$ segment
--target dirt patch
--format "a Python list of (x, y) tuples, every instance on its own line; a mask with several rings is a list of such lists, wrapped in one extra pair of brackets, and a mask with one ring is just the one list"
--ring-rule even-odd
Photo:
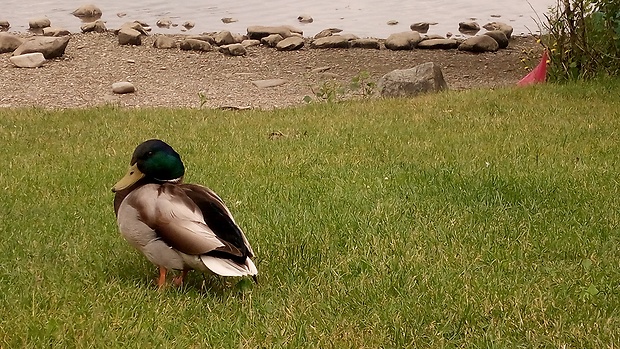
[[(526, 72), (523, 60), (532, 61), (542, 51), (533, 37), (518, 37), (511, 40), (508, 48), (494, 53), (477, 54), (452, 50), (427, 50), (399, 51), (363, 49), (304, 49), (291, 52), (281, 52), (265, 47), (249, 47), (247, 56), (233, 57), (216, 52), (193, 52), (152, 48), (153, 37), (147, 37), (141, 46), (120, 46), (113, 34), (73, 34), (64, 56), (47, 62), (43, 67), (34, 69), (15, 68), (9, 61), (10, 54), (0, 54), (0, 107), (38, 106), (48, 108), (71, 108), (110, 104), (132, 107), (199, 107), (202, 101), (205, 107), (276, 108), (304, 103), (304, 96), (314, 96), (312, 88), (332, 80), (341, 85), (347, 85), (362, 71), (368, 72), (372, 81), (376, 81), (384, 74), (395, 69), (405, 69), (430, 61), (439, 64), (450, 89), (490, 88), (514, 85)], [(111, 84), (119, 81), (131, 81), (136, 87), (136, 93), (117, 95), (112, 93)], [(257, 88), (251, 81), (264, 79), (286, 79), (286, 83), (277, 87)]]

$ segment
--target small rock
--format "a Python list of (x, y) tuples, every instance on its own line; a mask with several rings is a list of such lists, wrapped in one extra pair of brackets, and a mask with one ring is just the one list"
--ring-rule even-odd
[(90, 32), (103, 33), (107, 32), (107, 29), (103, 20), (96, 20), (96, 21), (83, 24), (80, 28), (83, 33)]
[(224, 45), (220, 47), (220, 52), (231, 55), (232, 56), (241, 56), (246, 55), (247, 51), (244, 45), (237, 43), (233, 43), (235, 44)]
[(230, 17), (225, 17), (221, 19), (222, 22), (226, 24), (233, 23), (233, 22), (237, 22), (238, 20), (234, 18)]
[(505, 23), (501, 22), (492, 22), (488, 23), (483, 26), (485, 30), (492, 31), (497, 30), (501, 31), (506, 35), (507, 39), (510, 39), (513, 32), (513, 27)]
[(323, 49), (326, 48), (349, 48), (351, 45), (350, 41), (345, 37), (338, 35), (331, 35), (333, 36), (324, 37), (317, 39), (313, 40), (310, 45), (311, 48)]
[(177, 44), (175, 39), (171, 37), (163, 35), (160, 35), (155, 38), (153, 45), (154, 48), (165, 49), (170, 49), (177, 48)]
[(274, 27), (270, 26), (251, 26), (247, 28), (247, 34), (249, 39), (255, 39), (259, 40), (263, 38), (272, 34), (278, 34), (284, 38), (288, 37), (293, 35), (290, 27), (282, 26), (278, 26)]
[(265, 80), (260, 80), (252, 81), (252, 84), (259, 88), (266, 88), (278, 86), (285, 84), (288, 80), (280, 79), (269, 79)]
[(400, 22), (396, 20), (389, 20), (387, 23), (387, 25), (396, 25)]
[(339, 34), (339, 36), (349, 41), (360, 39), (359, 37), (354, 34)]
[(148, 31), (151, 29), (143, 22), (139, 21), (135, 21), (133, 22), (128, 22), (124, 23), (121, 27), (121, 29), (126, 28), (132, 29), (137, 31), (141, 34), (147, 36), (148, 36)]
[(118, 16), (116, 17), (122, 18), (126, 16), (127, 14), (123, 12), (120, 12), (116, 14)]
[(279, 34), (272, 34), (267, 36), (260, 39), (260, 42), (264, 45), (271, 47), (275, 47), (279, 42), (283, 40), (283, 37)]
[(248, 47), (257, 46), (261, 44), (260, 40), (256, 40), (246, 39), (248, 40), (243, 40), (241, 43), (243, 46), (247, 48)]
[(410, 29), (413, 31), (417, 31), (419, 33), (423, 33), (423, 34), (428, 32), (430, 25), (430, 23), (426, 22), (417, 22), (419, 23), (414, 23), (410, 25)]
[(495, 18), (499, 18), (502, 16), (498, 14), (491, 14), (490, 17)]
[(234, 44), (235, 40), (232, 35), (230, 31), (225, 30), (217, 33), (214, 37), (215, 44), (219, 46), (226, 45)]
[(304, 45), (304, 39), (300, 37), (294, 36), (290, 37), (282, 40), (275, 45), (276, 49), (280, 51), (288, 51), (297, 50), (303, 47)]
[(483, 34), (492, 37), (498, 44), (500, 49), (506, 48), (508, 46), (509, 42), (508, 38), (506, 37), (505, 33), (499, 30), (495, 30), (493, 31), (489, 31)]
[(458, 42), (454, 39), (427, 39), (429, 40), (424, 40), (417, 44), (417, 48), (422, 49), (456, 49), (458, 46)]
[(100, 18), (102, 15), (102, 11), (96, 6), (92, 4), (88, 4), (79, 7), (71, 13), (75, 16), (78, 17), (83, 17)]
[(422, 93), (433, 92), (449, 89), (443, 77), (440, 67), (432, 62), (428, 62), (409, 69), (399, 70), (395, 70), (386, 74), (378, 80), (377, 87), (383, 97), (410, 97), (418, 95)]
[(461, 33), (473, 35), (480, 31), (480, 25), (476, 22), (472, 21), (470, 22), (460, 22), (459, 25), (459, 30)]
[(25, 40), (15, 35), (7, 33), (0, 33), (0, 53), (7, 53), (15, 51), (18, 47), (22, 45)]
[(338, 33), (342, 32), (344, 30), (337, 28), (328, 28), (323, 30), (318, 33), (312, 38), (317, 39), (324, 37), (331, 36)]
[(182, 40), (179, 46), (181, 50), (203, 51), (204, 52), (212, 51), (213, 49), (212, 45), (209, 42), (197, 39), (188, 38), (183, 40)]
[(160, 28), (169, 28), (171, 27), (173, 23), (172, 22), (169, 18), (163, 18), (158, 20), (157, 19), (156, 25)]
[(49, 59), (59, 57), (63, 55), (71, 36), (55, 37), (49, 37), (35, 36), (23, 42), (13, 53), (14, 56), (30, 53), (39, 52), (43, 54), (46, 59)]
[(298, 18), (297, 18), (300, 23), (311, 23), (313, 22), (313, 18), (311, 16), (303, 14), (303, 15), (298, 16)]
[[(136, 21), (126, 23), (123, 25), (132, 24), (138, 24), (142, 27), (146, 28), (151, 26), (147, 23), (143, 21), (139, 20), (134, 20)], [(134, 29), (136, 29), (135, 27)]]
[(182, 25), (185, 29), (189, 30), (195, 27), (195, 22), (193, 21), (187, 21), (182, 24)]
[(385, 40), (385, 47), (391, 50), (411, 50), (422, 40), (421, 36), (418, 32), (412, 31), (404, 32), (392, 34)]
[(196, 35), (194, 36), (189, 36), (185, 38), (190, 39), (194, 39), (198, 40), (205, 41), (212, 45), (215, 45), (215, 41), (212, 35)]
[(0, 20), (0, 31), (7, 31), (10, 27), (10, 23), (6, 20)]
[(63, 28), (49, 27), (45, 27), (47, 28), (43, 28), (43, 35), (46, 36), (51, 36), (55, 37), (62, 36), (70, 35), (71, 33), (67, 30)]
[(42, 66), (46, 60), (43, 54), (39, 52), (34, 53), (30, 53), (16, 56), (9, 57), (10, 62), (16, 66), (22, 68), (36, 68)]
[(134, 45), (138, 46), (141, 45), (141, 37), (142, 33), (138, 30), (127, 27), (122, 27), (118, 32), (118, 41), (120, 45)]
[(422, 40), (435, 39), (444, 39), (446, 38), (438, 34), (430, 34), (428, 35), (424, 35), (422, 38)]
[(112, 92), (116, 94), (121, 94), (132, 93), (136, 91), (135, 87), (132, 83), (128, 82), (117, 82), (112, 84)]
[(478, 35), (467, 39), (462, 43), (458, 46), (458, 50), (462, 51), (479, 52), (496, 52), (499, 48), (499, 44), (492, 37), (485, 35)]
[(232, 34), (234, 41), (234, 43), (241, 43), (242, 41), (247, 39), (247, 37), (246, 36), (239, 33), (234, 33)]
[(355, 39), (350, 41), (352, 49), (353, 48), (376, 49), (378, 49), (382, 48), (381, 47), (380, 42), (376, 39), (366, 38), (364, 39)]
[(40, 29), (45, 28), (51, 26), (51, 24), (50, 20), (46, 17), (41, 17), (39, 18), (31, 19), (29, 22), (29, 28), (32, 29)]

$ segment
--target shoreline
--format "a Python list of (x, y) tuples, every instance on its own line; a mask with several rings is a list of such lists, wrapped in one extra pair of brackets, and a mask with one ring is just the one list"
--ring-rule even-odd
[[(457, 34), (459, 22), (475, 20), (481, 25), (494, 21), (501, 21), (515, 27), (515, 35), (529, 34), (531, 29), (535, 35), (537, 27), (535, 18), (542, 17), (549, 6), (554, 4), (553, 0), (535, 0), (528, 2), (472, 2), (456, 0), (433, 3), (426, 1), (404, 3), (395, 1), (370, 0), (358, 2), (320, 0), (309, 3), (292, 4), (279, 0), (273, 0), (261, 3), (251, 3), (240, 1), (212, 4), (144, 1), (139, 4), (132, 4), (115, 0), (103, 0), (94, 3), (101, 11), (101, 18), (109, 28), (119, 27), (124, 23), (136, 20), (145, 21), (153, 27), (153, 33), (175, 35), (228, 30), (232, 32), (244, 32), (247, 27), (255, 25), (294, 25), (303, 30), (306, 36), (313, 36), (321, 30), (331, 27), (341, 28), (344, 32), (364, 37), (384, 38), (394, 32), (408, 30), (410, 24), (418, 22), (433, 22), (429, 34), (445, 35), (448, 31)], [(80, 5), (68, 0), (60, 0), (53, 6), (45, 3), (35, 8), (14, 0), (9, 0), (7, 6), (10, 10), (0, 13), (0, 20), (9, 20), (14, 31), (27, 32), (29, 19), (46, 16), (51, 20), (52, 26), (64, 28), (77, 33), (82, 21), (71, 13)], [(158, 28), (155, 23), (161, 19), (171, 20), (172, 28)], [(196, 27), (183, 33), (182, 25), (186, 21), (195, 21)], [(299, 20), (300, 15), (310, 17), (311, 21), (303, 22)], [(234, 22), (223, 22), (222, 18), (233, 18)]]
[[(355, 48), (341, 49), (313, 49), (305, 47), (296, 51), (280, 51), (264, 46), (248, 47), (246, 56), (229, 56), (216, 51), (203, 52), (153, 48), (153, 40), (162, 34), (148, 35), (140, 46), (119, 45), (113, 33), (80, 33), (72, 34), (64, 56), (47, 61), (40, 69), (16, 68), (9, 61), (10, 53), (0, 54), (0, 89), (5, 92), (0, 97), (0, 107), (10, 108), (33, 106), (47, 108), (78, 108), (111, 105), (126, 107), (183, 107), (198, 108), (204, 100), (204, 108), (253, 108), (268, 109), (305, 104), (304, 96), (314, 96), (313, 89), (328, 81), (345, 86), (351, 83), (351, 79), (363, 72), (368, 72), (370, 81), (376, 81), (383, 75), (395, 69), (407, 69), (426, 62), (432, 61), (439, 65), (450, 89), (493, 88), (513, 85), (527, 73), (524, 62), (538, 60), (541, 50), (534, 37), (512, 37), (509, 47), (493, 53), (473, 53), (455, 50), (424, 50), (398, 51)], [(120, 95), (112, 93), (111, 84), (121, 81), (133, 82), (137, 90), (133, 93)], [(254, 85), (252, 80), (281, 79), (287, 81), (280, 86), (261, 88)]]

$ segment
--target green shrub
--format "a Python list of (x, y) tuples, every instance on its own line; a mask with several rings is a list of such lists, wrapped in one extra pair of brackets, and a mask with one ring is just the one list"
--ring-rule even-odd
[(556, 6), (551, 8), (550, 13), (546, 16), (547, 22), (544, 26), (548, 35), (548, 39), (546, 43), (550, 48), (550, 57), (551, 61), (549, 69), (550, 80), (554, 81), (581, 79), (587, 79), (602, 75), (611, 76), (617, 76), (620, 72), (620, 2), (616, 0), (558, 0)]

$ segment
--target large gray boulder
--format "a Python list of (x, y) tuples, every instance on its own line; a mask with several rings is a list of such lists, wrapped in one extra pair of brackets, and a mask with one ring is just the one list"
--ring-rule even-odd
[(410, 97), (429, 92), (436, 92), (449, 89), (443, 77), (440, 67), (432, 62), (428, 62), (409, 69), (399, 70), (395, 70), (386, 74), (380, 78), (377, 85), (380, 93), (383, 97)]
[(462, 51), (479, 52), (496, 52), (499, 48), (499, 44), (492, 37), (485, 35), (478, 35), (467, 39), (459, 45), (458, 50)]
[(35, 36), (27, 40), (13, 52), (14, 56), (30, 53), (39, 52), (43, 54), (46, 59), (49, 59), (59, 57), (63, 55), (70, 39), (70, 36), (56, 37)]
[(0, 53), (7, 53), (15, 51), (18, 47), (22, 45), (25, 40), (13, 34), (5, 33), (0, 33)]
[(385, 47), (391, 50), (411, 50), (422, 40), (421, 36), (418, 32), (414, 31), (410, 31), (408, 32), (403, 32), (391, 34), (384, 42)]

